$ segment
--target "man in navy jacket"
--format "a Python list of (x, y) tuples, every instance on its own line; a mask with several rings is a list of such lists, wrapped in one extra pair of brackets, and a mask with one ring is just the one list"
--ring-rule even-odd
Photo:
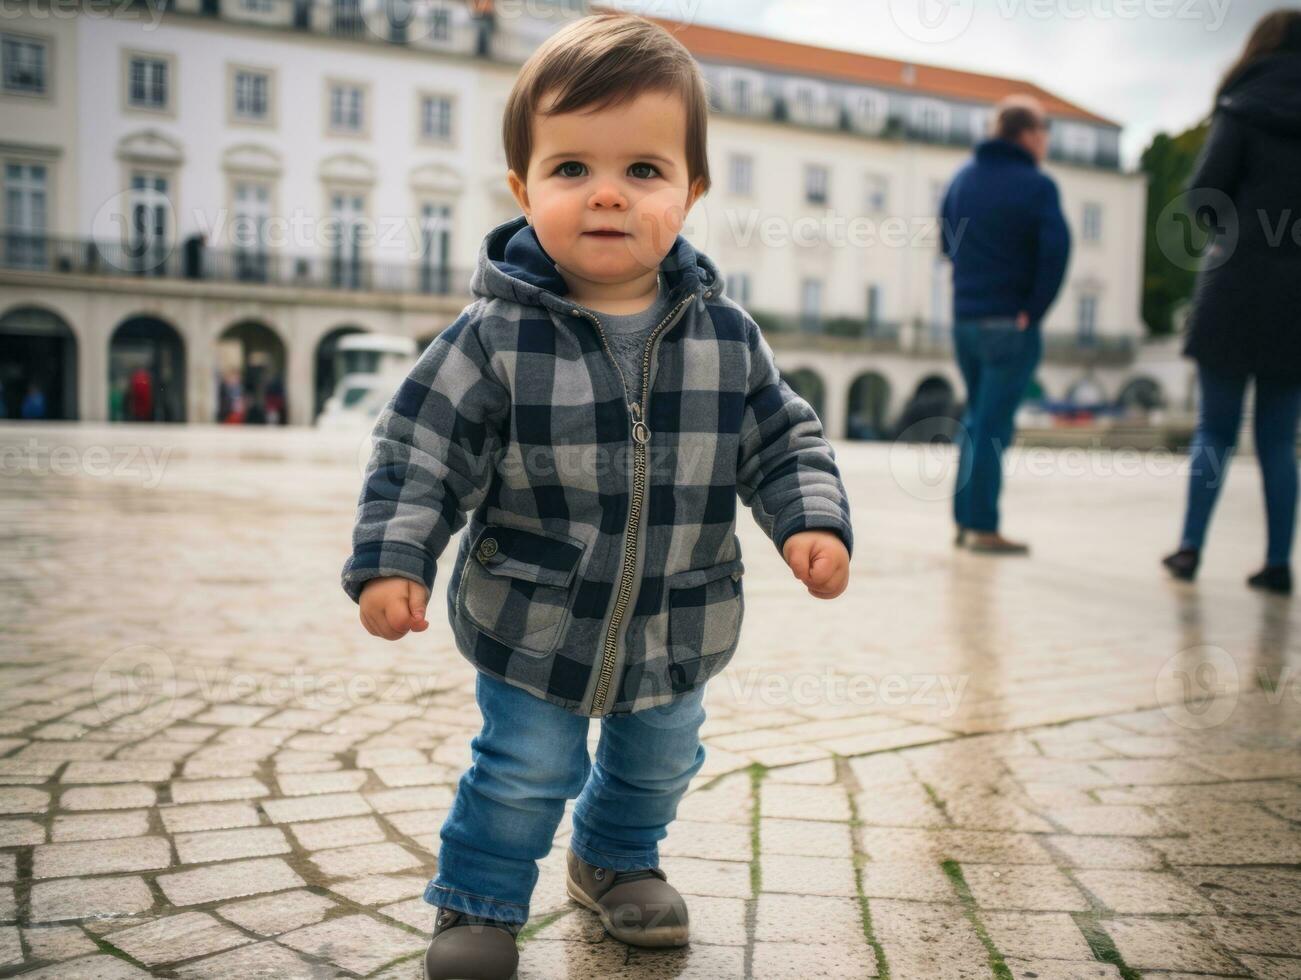
[(940, 210), (940, 249), (953, 262), (954, 338), (956, 355), (967, 389), (967, 405), (959, 436), (960, 459), (953, 505), (959, 546), (971, 531), (970, 550), (1004, 554), (1025, 554), (1029, 547), (1000, 535), (998, 500), (1001, 483), (1002, 451), (1013, 441), (1015, 412), (1042, 355), (1041, 321), (1060, 290), (1070, 249), (1070, 235), (1061, 210), (1057, 185), (1039, 166), (1048, 153), (1049, 129), (1041, 104), (1027, 96), (1013, 96), (999, 104), (993, 138), (981, 142), (947, 188)]

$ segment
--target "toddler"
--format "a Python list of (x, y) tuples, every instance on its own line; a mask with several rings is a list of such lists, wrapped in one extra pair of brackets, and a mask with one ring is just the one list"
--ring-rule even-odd
[[(657, 848), (705, 754), (699, 738), (705, 683), (733, 658), (744, 613), (742, 556), (735, 527), (738, 496), (811, 595), (830, 600), (846, 589), (852, 542), (849, 507), (834, 455), (815, 413), (780, 377), (770, 348), (753, 319), (726, 295), (717, 266), (678, 234), (692, 206), (709, 188), (705, 84), (690, 53), (663, 28), (634, 14), (602, 13), (575, 21), (546, 41), (523, 66), (507, 102), (503, 126), (509, 185), (523, 214), (489, 231), (470, 284), (475, 300), (430, 344), (378, 418), (342, 583), (370, 633), (391, 640), (425, 629), (437, 558), (463, 527), (445, 595), (456, 648), (476, 667), (476, 698), (484, 721), (442, 830), (437, 872), (424, 895), (439, 910), (424, 963), (427, 978), (511, 978), (536, 876), (569, 800), (576, 798), (567, 870), (567, 894), (597, 914), (612, 937), (640, 946), (681, 946), (689, 940), (686, 904), (659, 866)], [(602, 719), (594, 762), (586, 750), (592, 717)]]

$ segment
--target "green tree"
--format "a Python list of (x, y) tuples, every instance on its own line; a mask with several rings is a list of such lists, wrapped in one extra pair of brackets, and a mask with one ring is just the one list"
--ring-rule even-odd
[(1140, 168), (1148, 180), (1144, 277), (1142, 311), (1149, 333), (1154, 336), (1168, 335), (1174, 331), (1173, 314), (1180, 304), (1191, 298), (1196, 274), (1172, 263), (1159, 248), (1156, 234), (1157, 220), (1164, 208), (1184, 191), (1209, 130), (1209, 123), (1204, 122), (1173, 137), (1159, 132), (1141, 156)]

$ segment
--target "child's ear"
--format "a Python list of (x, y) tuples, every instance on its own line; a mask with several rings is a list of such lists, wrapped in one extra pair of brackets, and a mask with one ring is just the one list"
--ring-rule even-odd
[(692, 183), (689, 189), (689, 194), (686, 204), (685, 211), (689, 213), (694, 205), (704, 193), (704, 177), (697, 177)]
[(531, 220), (530, 208), (526, 183), (511, 168), (507, 175), (508, 186), (524, 214)]

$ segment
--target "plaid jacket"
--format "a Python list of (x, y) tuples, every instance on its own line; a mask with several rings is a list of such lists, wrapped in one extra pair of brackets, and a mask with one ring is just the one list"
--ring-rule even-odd
[(456, 647), (477, 668), (577, 714), (592, 716), (651, 708), (702, 684), (728, 664), (737, 646), (744, 610), (742, 555), (735, 525), (738, 496), (778, 549), (797, 531), (821, 527), (837, 532), (853, 554), (849, 505), (832, 449), (812, 408), (780, 378), (772, 352), (753, 319), (724, 293), (717, 267), (680, 235), (662, 264), (671, 311), (650, 335), (640, 378), (624, 378), (599, 325), (599, 314), (566, 300), (566, 285), (522, 214), (486, 235), (470, 285), (476, 299), (431, 342), (377, 419), (342, 587), (357, 602), (364, 582), (378, 576), (406, 576), (433, 591), (436, 563), (453, 535), (464, 527), (445, 594)]

